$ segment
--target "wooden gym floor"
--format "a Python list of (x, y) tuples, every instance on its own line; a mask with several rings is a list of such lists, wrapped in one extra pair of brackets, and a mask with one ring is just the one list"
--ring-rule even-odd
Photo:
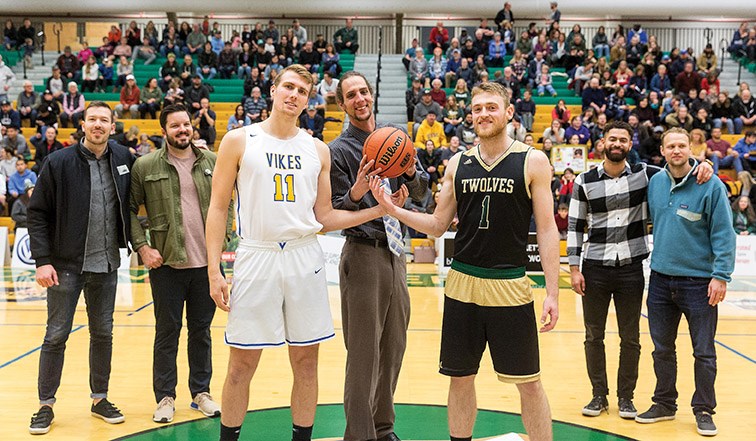
[[(105, 440), (109, 439), (166, 440), (217, 440), (218, 420), (207, 419), (189, 408), (184, 331), (179, 356), (179, 382), (175, 424), (165, 428), (150, 420), (155, 406), (151, 385), (152, 344), (154, 321), (150, 291), (144, 272), (120, 273), (115, 321), (113, 363), (109, 397), (125, 413), (126, 423), (112, 426), (89, 416), (88, 357), (88, 337), (85, 307), (81, 299), (68, 344), (62, 382), (55, 408), (56, 419), (46, 440)], [(598, 440), (629, 439), (677, 441), (699, 439), (688, 404), (693, 391), (693, 361), (691, 347), (684, 319), (678, 340), (680, 409), (676, 420), (644, 426), (617, 417), (616, 397), (610, 397), (610, 414), (591, 419), (581, 416), (580, 409), (590, 400), (590, 387), (585, 370), (581, 306), (577, 295), (570, 290), (568, 273), (563, 270), (561, 283), (560, 320), (557, 329), (540, 337), (543, 380), (552, 407), (556, 440)], [(403, 440), (442, 440), (447, 438), (445, 408), (448, 380), (437, 372), (442, 304), (442, 279), (435, 274), (435, 266), (428, 264), (409, 265), (412, 308), (408, 346), (396, 395), (397, 409), (397, 432)], [(31, 414), (37, 410), (36, 385), (39, 353), (46, 322), (45, 291), (36, 285), (33, 272), (5, 270), (0, 297), (0, 440), (32, 439), (27, 430)], [(756, 396), (752, 390), (756, 376), (756, 279), (738, 279), (730, 283), (727, 300), (721, 305), (717, 341), (718, 361), (717, 396), (719, 404), (715, 418), (722, 440), (752, 440), (756, 431)], [(288, 408), (291, 378), (286, 349), (267, 349), (252, 384), (250, 410), (279, 409), (250, 413), (242, 433), (242, 439), (275, 441), (291, 439)], [(338, 439), (343, 427), (342, 399), (345, 351), (342, 342), (338, 286), (330, 286), (331, 305), (338, 337), (321, 345), (319, 410), (316, 419), (315, 439)], [(522, 432), (518, 415), (520, 402), (514, 386), (498, 383), (486, 355), (477, 381), (480, 412), (475, 437), (482, 439), (509, 432)], [(644, 309), (641, 325), (642, 354), (635, 403), (641, 412), (648, 408), (655, 381), (652, 368), (652, 348)], [(229, 352), (222, 339), (227, 315), (218, 310), (212, 329), (215, 373), (210, 390), (219, 401)], [(615, 390), (619, 340), (613, 312), (609, 314), (606, 343), (610, 390)], [(539, 314), (544, 290), (536, 289)]]

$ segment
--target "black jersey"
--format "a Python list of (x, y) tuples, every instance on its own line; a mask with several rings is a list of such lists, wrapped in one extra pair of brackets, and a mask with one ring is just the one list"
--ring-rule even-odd
[(505, 269), (524, 267), (527, 261), (526, 251), (532, 212), (532, 201), (525, 177), (527, 160), (532, 148), (515, 140), (506, 152), (494, 164), (486, 165), (482, 160), (477, 146), (463, 153), (460, 159), (454, 178), (454, 186), (459, 222), (454, 244), (454, 261), (482, 268)]

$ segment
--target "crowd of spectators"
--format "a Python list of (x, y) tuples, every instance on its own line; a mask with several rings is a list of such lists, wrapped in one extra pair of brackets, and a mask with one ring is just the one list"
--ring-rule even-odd
[[(664, 160), (660, 152), (660, 136), (667, 128), (676, 127), (700, 131), (704, 148), (699, 154), (699, 160), (711, 159), (715, 172), (730, 167), (737, 173), (756, 171), (756, 102), (746, 81), (736, 91), (728, 92), (719, 82), (719, 61), (710, 43), (700, 53), (691, 48), (661, 48), (655, 36), (637, 24), (627, 30), (620, 24), (610, 33), (602, 25), (589, 42), (578, 23), (566, 29), (560, 25), (561, 12), (553, 1), (543, 27), (533, 22), (518, 37), (512, 33), (514, 17), (510, 3), (497, 13), (492, 25), (484, 17), (473, 32), (462, 31), (456, 38), (441, 20), (431, 30), (427, 41), (413, 40), (402, 59), (411, 84), (405, 95), (408, 120), (413, 122), (413, 136), (421, 163), (442, 173), (443, 165), (438, 159), (447, 149), (453, 138), (464, 149), (476, 144), (474, 132), (468, 124), (470, 91), (475, 85), (489, 81), (499, 82), (509, 89), (515, 115), (507, 130), (512, 138), (534, 145), (538, 143), (548, 154), (553, 146), (564, 144), (586, 145), (589, 159), (603, 159), (603, 126), (614, 120), (628, 121), (635, 131), (629, 161), (664, 166)], [(552, 124), (542, 132), (532, 133), (537, 109), (534, 99), (545, 95), (556, 97), (579, 97), (581, 112), (573, 116), (562, 98), (551, 111)], [(729, 50), (732, 54), (753, 59), (756, 48), (756, 28), (744, 22), (734, 34)], [(734, 147), (721, 137), (725, 130), (732, 135), (746, 134)], [(566, 76), (568, 94), (554, 86), (554, 76)], [(740, 177), (747, 187), (756, 182), (749, 173)], [(556, 177), (555, 199), (564, 187)]]

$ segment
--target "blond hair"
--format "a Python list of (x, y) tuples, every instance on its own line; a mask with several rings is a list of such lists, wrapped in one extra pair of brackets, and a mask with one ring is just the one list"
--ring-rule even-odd
[(666, 137), (670, 134), (678, 133), (679, 134), (684, 134), (687, 138), (689, 145), (691, 141), (691, 136), (689, 132), (686, 130), (682, 128), (678, 127), (673, 127), (664, 132), (661, 138), (661, 142), (662, 146), (664, 145), (664, 141)]
[(307, 83), (310, 87), (311, 90), (314, 85), (314, 81), (312, 75), (307, 68), (300, 64), (292, 64), (284, 69), (279, 73), (274, 80), (274, 86), (278, 87), (282, 78), (284, 74), (291, 71), (297, 75)]
[(495, 82), (484, 82), (474, 87), (471, 94), (471, 99), (477, 95), (483, 93), (489, 93), (501, 96), (504, 101), (504, 108), (508, 107), (510, 104), (510, 93), (509, 89), (499, 83)]

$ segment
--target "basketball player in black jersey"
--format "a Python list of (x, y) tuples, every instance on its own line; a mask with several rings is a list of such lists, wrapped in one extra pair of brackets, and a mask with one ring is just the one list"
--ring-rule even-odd
[(479, 145), (452, 157), (446, 170), (437, 208), (432, 215), (416, 213), (393, 206), (380, 186), (380, 178), (371, 178), (371, 192), (388, 212), (412, 228), (439, 237), (445, 232), (457, 213), (459, 220), (454, 260), (446, 282), (440, 365), (440, 373), (451, 377), (448, 408), (451, 441), (470, 440), (477, 410), (474, 382), (484, 348), (488, 345), (499, 380), (517, 385), (521, 398), (523, 423), (532, 441), (552, 440), (551, 415), (547, 397), (541, 385), (534, 299), (525, 271), (527, 241), (531, 216), (535, 216), (540, 256), (546, 280), (546, 296), (541, 317), (541, 333), (555, 328), (558, 317), (559, 236), (553, 215), (553, 205), (550, 187), (551, 174), (549, 161), (543, 153), (508, 137), (505, 129), (514, 112), (507, 89), (496, 83), (485, 83), (472, 90), (472, 108), (475, 130), (481, 141)]

